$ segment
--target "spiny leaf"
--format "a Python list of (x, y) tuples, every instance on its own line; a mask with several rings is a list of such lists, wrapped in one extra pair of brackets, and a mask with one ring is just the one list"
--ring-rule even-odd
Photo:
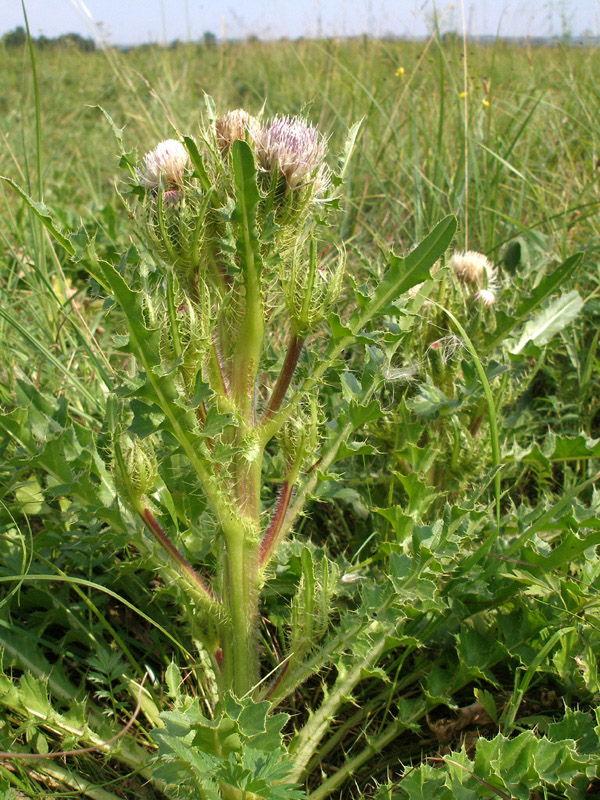
[(352, 330), (356, 333), (370, 321), (385, 314), (398, 313), (392, 304), (413, 286), (431, 278), (429, 270), (449, 246), (457, 227), (457, 222), (455, 216), (447, 216), (405, 259), (390, 252), (388, 269), (376, 288), (370, 300), (363, 309), (352, 316), (350, 323)]
[(547, 275), (533, 291), (530, 296), (521, 301), (514, 313), (510, 317), (501, 312), (497, 315), (497, 324), (496, 329), (486, 340), (483, 355), (488, 354), (492, 350), (509, 335), (511, 331), (557, 289), (566, 282), (582, 259), (582, 253), (576, 253)]
[(521, 352), (529, 343), (539, 346), (545, 344), (558, 332), (562, 330), (574, 320), (583, 306), (583, 300), (577, 291), (573, 290), (557, 299), (533, 319), (527, 323), (517, 345), (510, 351), (515, 355)]

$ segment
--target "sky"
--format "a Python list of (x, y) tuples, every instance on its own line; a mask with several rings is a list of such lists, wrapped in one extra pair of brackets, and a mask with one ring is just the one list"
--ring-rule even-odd
[[(198, 40), (208, 30), (220, 38), (244, 38), (253, 34), (264, 39), (306, 36), (347, 36), (365, 33), (375, 36), (390, 34), (408, 37), (427, 35), (435, 6), (431, 0), (242, 0), (68, 0), (25, 0), (32, 36), (44, 34), (50, 38), (70, 31), (98, 39), (103, 37), (113, 44)], [(559, 35), (567, 31), (573, 35), (587, 33), (600, 35), (600, 0), (532, 0), (525, 2), (514, 0), (440, 0), (436, 5), (442, 30), (463, 30), (463, 1), (465, 27), (470, 35), (535, 36)], [(0, 35), (24, 23), (20, 0), (0, 0)]]

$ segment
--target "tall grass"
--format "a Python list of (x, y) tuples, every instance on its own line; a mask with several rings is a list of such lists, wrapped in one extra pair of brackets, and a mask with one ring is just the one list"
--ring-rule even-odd
[[(102, 257), (115, 264), (131, 242), (129, 221), (115, 185), (118, 147), (101, 107), (123, 131), (124, 147), (143, 153), (176, 130), (194, 134), (210, 93), (220, 113), (240, 105), (252, 112), (306, 114), (330, 137), (331, 152), (339, 151), (349, 125), (364, 117), (356, 156), (348, 170), (339, 232), (347, 247), (350, 276), (357, 285), (382, 278), (381, 249), (405, 254), (449, 213), (460, 221), (453, 247), (482, 251), (500, 265), (504, 292), (493, 324), (500, 325), (556, 274), (565, 276), (520, 323), (549, 307), (560, 292), (579, 291), (585, 310), (512, 360), (487, 328), (491, 318), (475, 313), (448, 275), (429, 292), (435, 304), (409, 306), (413, 328), (391, 321), (387, 340), (401, 342), (390, 360), (390, 370), (418, 363), (430, 384), (449, 395), (439, 412), (423, 412), (421, 389), (390, 380), (381, 395), (386, 417), (367, 421), (356, 459), (319, 484), (319, 499), (298, 529), (339, 562), (351, 606), (352, 588), (394, 562), (410, 635), (403, 645), (394, 644), (353, 689), (337, 728), (322, 720), (328, 737), (305, 766), (304, 779), (311, 798), (366, 796), (391, 776), (382, 798), (396, 797), (401, 761), (418, 765), (422, 749), (436, 757), (440, 725), (424, 715), (441, 704), (467, 706), (475, 691), (499, 736), (498, 753), (538, 723), (542, 733), (561, 718), (562, 709), (540, 701), (541, 688), (588, 713), (597, 707), (597, 522), (595, 516), (600, 427), (598, 360), (600, 97), (598, 51), (559, 45), (536, 49), (500, 41), (484, 46), (438, 35), (425, 43), (361, 40), (250, 42), (84, 53), (73, 49), (0, 51), (2, 73), (0, 171), (46, 203), (64, 230), (85, 226)], [(157, 573), (142, 540), (123, 533), (132, 521), (113, 508), (89, 510), (89, 492), (102, 492), (108, 458), (106, 400), (118, 370), (132, 365), (112, 348), (119, 317), (98, 299), (82, 264), (70, 260), (7, 184), (1, 183), (0, 210), (0, 397), (3, 413), (0, 476), (1, 572), (7, 623), (0, 623), (0, 641), (9, 678), (3, 703), (6, 743), (39, 750), (77, 743), (70, 714), (89, 692), (89, 730), (106, 739), (127, 720), (144, 669), (154, 672), (139, 721), (115, 772), (93, 756), (40, 768), (45, 780), (100, 800), (161, 794), (161, 785), (145, 789), (147, 730), (193, 686), (208, 709), (211, 689), (202, 685), (192, 637), (172, 611), (178, 594)], [(262, 630), (264, 652), (283, 646), (289, 598), (301, 579), (301, 550), (293, 541), (264, 601), (273, 621)], [(294, 719), (323, 718), (336, 672), (321, 673), (288, 703)], [(0, 783), (34, 797), (42, 791), (35, 774), (17, 764), (14, 770), (0, 766)], [(431, 343), (447, 334), (466, 342), (446, 371), (432, 367)], [(172, 495), (205, 524), (203, 503), (181, 479)], [(332, 386), (325, 406), (334, 418), (354, 385)], [(207, 556), (206, 544), (182, 530), (180, 544), (197, 561)], [(416, 774), (432, 790), (438, 775), (425, 765)], [(436, 305), (451, 296), (458, 325)], [(363, 369), (363, 355), (346, 355), (349, 370)], [(567, 258), (578, 249), (584, 253), (579, 268)], [(476, 768), (461, 754), (463, 772)]]

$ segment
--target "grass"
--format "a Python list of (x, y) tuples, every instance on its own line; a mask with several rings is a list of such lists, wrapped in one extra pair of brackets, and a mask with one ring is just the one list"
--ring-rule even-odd
[[(94, 231), (99, 254), (115, 264), (131, 242), (129, 220), (115, 188), (118, 148), (100, 105), (124, 132), (124, 146), (143, 154), (162, 138), (195, 131), (210, 93), (219, 113), (241, 105), (254, 113), (306, 113), (330, 138), (330, 150), (338, 153), (349, 125), (364, 117), (356, 157), (350, 164), (339, 231), (348, 251), (348, 271), (358, 285), (382, 279), (381, 248), (405, 254), (448, 213), (460, 221), (453, 247), (482, 251), (500, 266), (501, 295), (492, 313), (478, 311), (451, 274), (444, 272), (409, 309), (412, 316), (389, 321), (389, 373), (412, 369), (410, 380), (388, 379), (379, 396), (385, 415), (365, 422), (357, 457), (344, 460), (320, 483), (265, 599), (264, 652), (283, 647), (290, 596), (301, 581), (301, 536), (337, 563), (347, 583), (334, 613), (357, 610), (352, 585), (386, 575), (396, 588), (405, 625), (378, 662), (367, 666), (301, 777), (309, 797), (417, 798), (419, 780), (435, 800), (453, 797), (460, 778), (473, 798), (494, 796), (490, 783), (508, 796), (525, 797), (542, 786), (548, 797), (594, 797), (598, 764), (588, 740), (598, 705), (598, 472), (600, 421), (598, 362), (599, 141), (598, 51), (564, 46), (533, 49), (499, 41), (489, 46), (436, 37), (420, 43), (371, 40), (230, 43), (214, 48), (187, 46), (87, 53), (71, 49), (34, 52), (36, 83), (28, 50), (0, 51), (3, 77), (0, 172), (46, 203), (63, 229)], [(160, 572), (138, 531), (116, 506), (94, 507), (90, 499), (109, 489), (107, 395), (117, 382), (116, 369), (130, 366), (113, 348), (120, 321), (90, 290), (84, 264), (73, 263), (5, 183), (0, 198), (0, 451), (1, 601), (0, 645), (4, 651), (0, 738), (5, 750), (71, 749), (114, 734), (130, 717), (142, 672), (150, 670), (149, 692), (122, 761), (97, 755), (37, 765), (0, 760), (0, 788), (36, 797), (82, 792), (93, 798), (163, 797), (164, 785), (149, 786), (145, 757), (159, 710), (177, 706), (183, 691), (209, 705), (192, 638), (175, 609), (181, 598)], [(311, 710), (315, 715), (346, 669), (343, 653), (335, 665), (316, 673), (283, 707), (292, 715), (286, 734)], [(521, 745), (532, 763), (557, 746), (557, 770), (514, 779), (503, 770)], [(486, 712), (485, 723), (442, 728), (476, 698)], [(176, 492), (202, 521), (205, 508), (172, 466)], [(200, 564), (208, 555), (207, 539), (182, 533), (181, 546)], [(343, 405), (343, 390), (333, 382), (322, 402), (332, 419)], [(458, 340), (456, 356), (440, 361), (431, 345), (450, 336)], [(352, 372), (363, 372), (364, 351), (344, 355)], [(574, 314), (558, 304), (573, 292)], [(497, 762), (484, 749), (495, 740)], [(82, 733), (84, 696), (89, 732)], [(348, 289), (341, 310), (354, 303)]]

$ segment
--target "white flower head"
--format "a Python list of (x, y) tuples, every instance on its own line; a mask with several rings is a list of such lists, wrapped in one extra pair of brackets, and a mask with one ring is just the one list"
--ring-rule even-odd
[(463, 282), (473, 284), (479, 287), (493, 289), (497, 287), (497, 269), (485, 255), (474, 251), (454, 253), (449, 263), (449, 267), (453, 269), (459, 279)]
[(243, 109), (236, 109), (226, 113), (216, 124), (216, 134), (218, 147), (222, 153), (226, 153), (229, 149), (235, 140), (245, 140), (247, 132), (250, 140), (254, 142), (258, 140), (261, 131), (261, 127), (259, 121)]
[(327, 148), (326, 140), (312, 124), (300, 117), (277, 116), (262, 128), (258, 142), (258, 155), (261, 166), (267, 171), (273, 173), (277, 171), (283, 175), (290, 190), (295, 189), (314, 179), (317, 191), (324, 191), (329, 181), (329, 172), (323, 163)]
[(161, 184), (161, 178), (165, 182), (168, 188), (179, 187), (183, 185), (184, 172), (189, 163), (189, 155), (182, 143), (172, 138), (159, 143), (155, 148), (144, 156), (144, 168), (140, 175), (141, 184), (148, 188), (158, 188)]
[(496, 295), (494, 291), (488, 288), (478, 290), (474, 295), (474, 299), (479, 301), (486, 307), (490, 307), (495, 303), (496, 299)]

